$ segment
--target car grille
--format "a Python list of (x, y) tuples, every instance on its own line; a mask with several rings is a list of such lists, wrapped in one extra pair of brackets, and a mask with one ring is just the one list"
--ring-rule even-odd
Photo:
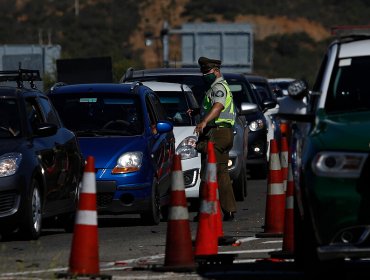
[(4, 193), (0, 193), (0, 214), (3, 213), (7, 212), (11, 210), (16, 207), (17, 201), (17, 194), (14, 192), (2, 192)]
[(187, 170), (183, 172), (184, 180), (185, 189), (186, 188), (192, 187), (197, 183), (198, 177), (199, 169), (190, 169), (192, 170)]
[(103, 193), (99, 192), (97, 195), (97, 206), (100, 208), (104, 208), (110, 205), (113, 199), (113, 193)]

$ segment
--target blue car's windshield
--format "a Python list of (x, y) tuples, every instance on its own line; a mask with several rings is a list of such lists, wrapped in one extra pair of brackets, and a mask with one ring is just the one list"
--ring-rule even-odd
[(330, 113), (370, 110), (370, 98), (369, 73), (370, 57), (366, 56), (367, 57), (356, 57), (339, 59), (337, 65), (336, 65), (331, 79), (325, 106), (327, 112)]
[(142, 119), (143, 114), (138, 96), (130, 95), (112, 95), (108, 93), (94, 93), (80, 94), (66, 94), (54, 95), (52, 98), (53, 103), (57, 110), (65, 126), (69, 129), (75, 131), (78, 136), (116, 135), (138, 135), (143, 133), (144, 127)]

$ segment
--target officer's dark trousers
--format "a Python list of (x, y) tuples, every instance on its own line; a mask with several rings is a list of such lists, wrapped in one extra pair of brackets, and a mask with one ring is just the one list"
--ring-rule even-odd
[[(221, 207), (224, 212), (236, 212), (236, 204), (231, 181), (230, 178), (227, 165), (229, 157), (229, 152), (233, 145), (233, 137), (234, 137), (232, 128), (222, 128), (219, 127), (215, 128), (211, 128), (209, 131), (205, 130), (204, 135), (201, 135), (198, 142), (203, 142), (203, 148), (201, 153), (202, 159), (201, 174), (201, 179), (202, 181), (206, 180), (207, 160), (207, 153), (206, 155), (207, 147), (207, 141), (210, 140), (214, 142), (215, 153), (216, 157), (217, 165), (217, 178), (219, 193), (219, 199)], [(200, 194), (202, 194), (204, 190), (200, 189)], [(205, 184), (201, 184), (201, 188), (202, 186)]]

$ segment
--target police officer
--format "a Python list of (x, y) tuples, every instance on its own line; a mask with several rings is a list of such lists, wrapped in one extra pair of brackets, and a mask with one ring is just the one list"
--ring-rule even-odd
[(223, 77), (220, 71), (221, 61), (204, 57), (199, 57), (198, 63), (203, 74), (203, 78), (208, 88), (204, 96), (201, 113), (201, 121), (196, 127), (194, 132), (198, 134), (197, 150), (201, 153), (202, 160), (201, 173), (201, 181), (206, 180), (205, 174), (207, 163), (206, 157), (208, 141), (213, 141), (217, 163), (217, 177), (219, 192), (219, 199), (223, 214), (223, 221), (233, 221), (236, 210), (236, 203), (230, 178), (227, 165), (229, 157), (229, 153), (233, 144), (233, 126), (235, 122), (235, 111), (232, 94), (226, 81)]

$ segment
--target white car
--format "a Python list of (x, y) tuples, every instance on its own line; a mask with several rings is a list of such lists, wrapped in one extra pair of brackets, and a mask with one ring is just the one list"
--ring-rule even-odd
[(164, 106), (168, 116), (173, 123), (174, 127), (173, 131), (175, 136), (175, 141), (176, 153), (181, 154), (181, 159), (182, 169), (184, 176), (185, 192), (189, 202), (196, 200), (198, 203), (199, 193), (201, 160), (201, 156), (195, 149), (195, 144), (197, 140), (197, 135), (193, 133), (197, 122), (199, 122), (199, 113), (195, 116), (189, 114), (189, 110), (195, 111), (200, 110), (199, 105), (190, 87), (184, 84), (148, 81), (142, 83), (152, 89), (159, 97), (161, 102)]

